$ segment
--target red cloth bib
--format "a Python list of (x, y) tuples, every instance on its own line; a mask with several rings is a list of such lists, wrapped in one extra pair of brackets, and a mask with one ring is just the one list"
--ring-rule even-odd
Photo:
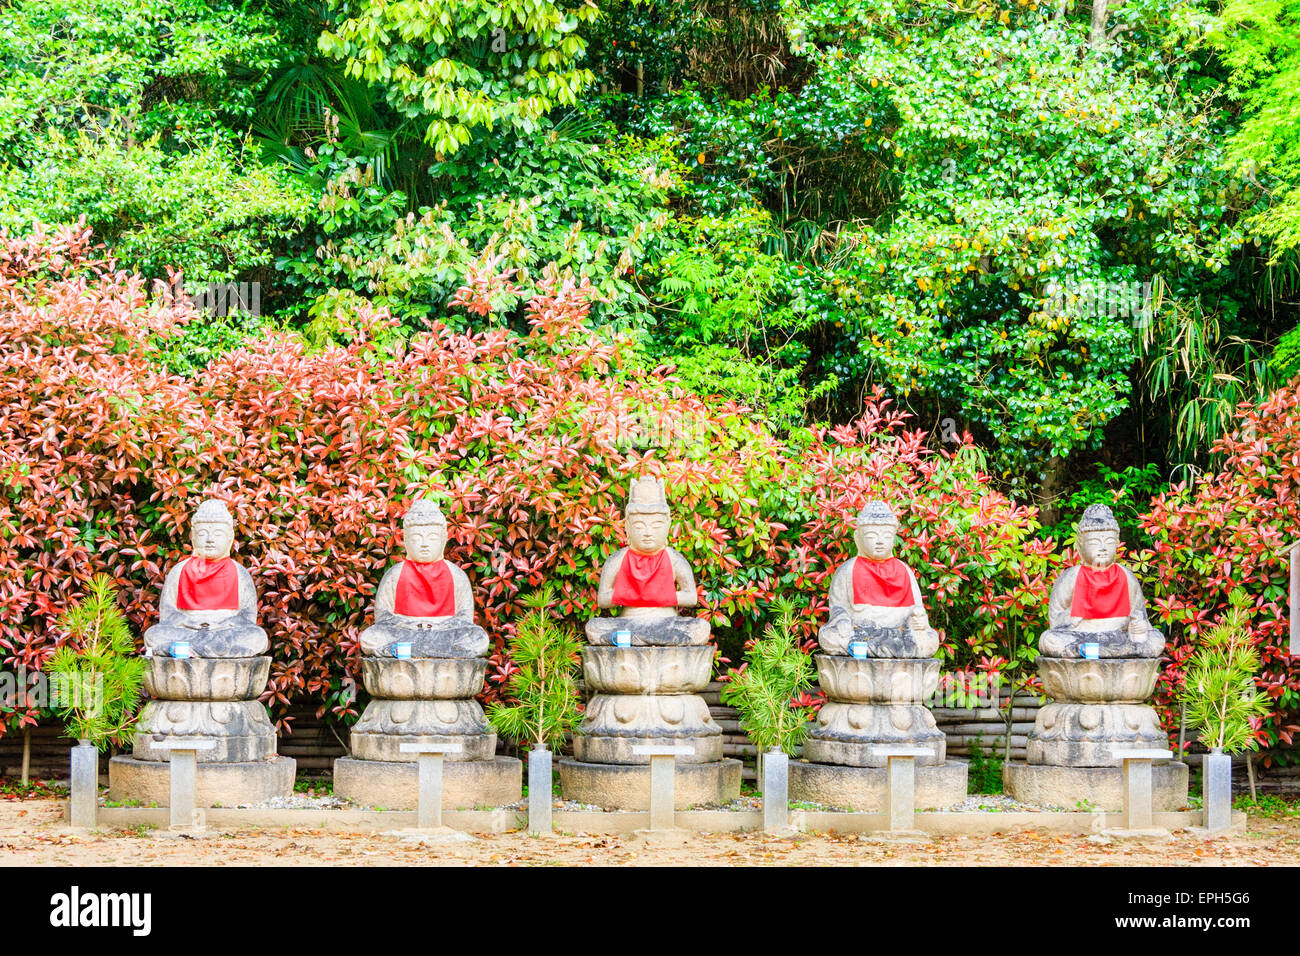
[(666, 549), (654, 554), (642, 554), (629, 549), (625, 553), (616, 576), (613, 589), (613, 603), (618, 606), (639, 607), (674, 607), (677, 603), (677, 594), (670, 557)]
[(1129, 598), (1127, 577), (1122, 567), (1116, 563), (1103, 570), (1097, 570), (1081, 564), (1075, 583), (1071, 606), (1071, 616), (1087, 619), (1128, 617), (1131, 611)]
[(395, 594), (394, 609), (397, 614), (412, 617), (449, 617), (455, 614), (455, 596), (452, 576), (445, 560), (425, 563), (405, 560), (400, 571)]
[(895, 556), (880, 562), (857, 556), (853, 570), (853, 603), (890, 607), (911, 606), (914, 602), (907, 566)]
[(237, 610), (239, 606), (238, 577), (235, 561), (229, 557), (212, 561), (190, 556), (182, 565), (178, 582), (177, 607), (182, 610)]

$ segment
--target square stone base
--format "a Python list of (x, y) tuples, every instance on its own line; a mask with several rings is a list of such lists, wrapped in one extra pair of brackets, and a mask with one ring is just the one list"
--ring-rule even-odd
[[(870, 812), (884, 812), (888, 804), (888, 769), (816, 763), (793, 759), (789, 764), (789, 799)], [(915, 785), (914, 796), (916, 809), (942, 809), (964, 801), (967, 795), (967, 765), (965, 761), (949, 760), (940, 765), (915, 766)]]
[[(334, 761), (333, 780), (335, 795), (365, 806), (394, 810), (414, 810), (418, 803), (418, 763), (408, 761), (381, 761), (342, 757)], [(517, 758), (498, 756), (487, 760), (443, 761), (443, 809), (452, 810), (507, 806), (522, 800), (522, 762)]]
[[(196, 763), (195, 804), (199, 808), (230, 807), (263, 802), (275, 798), (292, 796), (296, 773), (296, 763), (292, 758), (277, 756), (270, 760), (228, 763)], [(155, 804), (160, 807), (170, 806), (170, 763), (165, 761), (141, 760), (127, 756), (118, 756), (111, 759), (109, 765), (109, 799), (116, 801), (138, 800), (145, 805)]]
[[(564, 758), (559, 761), (561, 789), (564, 799), (597, 806), (611, 810), (649, 810), (650, 765), (598, 764)], [(674, 770), (674, 807), (680, 811), (694, 807), (724, 805), (740, 797), (741, 765), (739, 760), (729, 758), (709, 763), (686, 763), (676, 760)]]
[[(1018, 802), (1036, 806), (1063, 808), (1069, 810), (1079, 809), (1081, 803), (1090, 808), (1108, 811), (1122, 811), (1124, 802), (1123, 771), (1118, 767), (1069, 767), (1039, 764), (1009, 763), (1004, 766), (1004, 789)], [(1188, 788), (1188, 767), (1184, 763), (1172, 761), (1152, 766), (1152, 789), (1153, 811), (1177, 811), (1187, 806)]]

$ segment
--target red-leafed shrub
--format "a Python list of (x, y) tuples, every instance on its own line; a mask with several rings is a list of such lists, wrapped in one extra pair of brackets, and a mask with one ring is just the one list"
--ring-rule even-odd
[(1300, 669), (1288, 654), (1287, 592), (1288, 582), (1287, 548), (1300, 536), (1300, 384), (1293, 382), (1255, 409), (1243, 404), (1238, 410), (1234, 429), (1213, 447), (1225, 456), (1222, 470), (1197, 482), (1191, 489), (1181, 484), (1155, 499), (1142, 524), (1156, 544), (1138, 558), (1143, 578), (1154, 581), (1150, 597), (1168, 631), (1170, 658), (1158, 686), (1157, 699), (1171, 734), (1177, 730), (1178, 711), (1173, 701), (1199, 634), (1226, 611), (1230, 591), (1239, 586), (1253, 597), (1252, 635), (1258, 642), (1263, 668), (1257, 684), (1273, 699), (1273, 712), (1260, 722), (1255, 733), (1262, 747), (1291, 746), (1300, 705)]
[[(823, 618), (830, 573), (851, 552), (853, 519), (869, 497), (892, 502), (903, 521), (902, 557), (916, 570), (953, 663), (996, 671), (1021, 659), (1041, 627), (1051, 544), (1033, 540), (1037, 515), (990, 488), (969, 445), (935, 452), (878, 393), (853, 425), (778, 439), (743, 407), (687, 394), (666, 373), (635, 380), (620, 372), (619, 348), (588, 328), (589, 288), (551, 274), (525, 310), (530, 331), (453, 332), (440, 323), (404, 341), (385, 314), (360, 306), (335, 333), (347, 343), (315, 350), (293, 335), (270, 336), (223, 356), (191, 380), (160, 373), (159, 344), (195, 318), (187, 306), (96, 259), (85, 232), (65, 231), (53, 237), (0, 238), (0, 599), (0, 653), (8, 664), (40, 665), (59, 639), (51, 623), (96, 571), (113, 575), (135, 628), (153, 623), (162, 575), (187, 551), (188, 516), (205, 494), (227, 498), (237, 519), (236, 556), (255, 576), (274, 657), (269, 701), (277, 712), (299, 699), (342, 717), (356, 712), (340, 689), (359, 672), (358, 642), (381, 571), (396, 556), (401, 514), (416, 494), (442, 495), (451, 530), (448, 558), (464, 566), (474, 583), (479, 617), (501, 648), (527, 594), (547, 580), (556, 586), (560, 610), (576, 624), (594, 611), (595, 586), (603, 560), (618, 546), (628, 478), (645, 470), (665, 476), (676, 521), (674, 544), (690, 560), (721, 645), (731, 653), (763, 627), (772, 597), (788, 594), (802, 610), (808, 635)], [(472, 273), (456, 304), (487, 316), (510, 278)]]

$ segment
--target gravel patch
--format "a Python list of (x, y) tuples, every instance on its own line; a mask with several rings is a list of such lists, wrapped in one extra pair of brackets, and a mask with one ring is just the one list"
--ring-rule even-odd
[(351, 809), (355, 806), (345, 799), (331, 795), (315, 796), (310, 796), (302, 794), (295, 794), (288, 797), (277, 797), (257, 803), (239, 804), (236, 809)]
[(1020, 803), (1009, 796), (1004, 794), (975, 794), (958, 803), (943, 809), (949, 812), (1042, 812), (1044, 808)]

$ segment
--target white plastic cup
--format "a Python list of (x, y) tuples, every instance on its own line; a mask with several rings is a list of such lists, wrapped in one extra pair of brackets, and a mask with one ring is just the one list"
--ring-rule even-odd
[(1081, 652), (1083, 659), (1090, 660), (1098, 660), (1100, 656), (1100, 644), (1096, 642), (1090, 642), (1081, 644)]
[(171, 644), (170, 649), (170, 653), (173, 658), (180, 659), (188, 659), (192, 658), (191, 642), (182, 642), (178, 641)]
[(411, 642), (398, 642), (393, 645), (393, 654), (396, 659), (408, 660), (411, 658), (413, 646)]
[(631, 646), (631, 634), (630, 630), (619, 630), (614, 632), (613, 637), (613, 646), (626, 648)]
[(855, 641), (849, 644), (850, 655), (856, 659), (865, 659), (867, 656), (867, 642)]

